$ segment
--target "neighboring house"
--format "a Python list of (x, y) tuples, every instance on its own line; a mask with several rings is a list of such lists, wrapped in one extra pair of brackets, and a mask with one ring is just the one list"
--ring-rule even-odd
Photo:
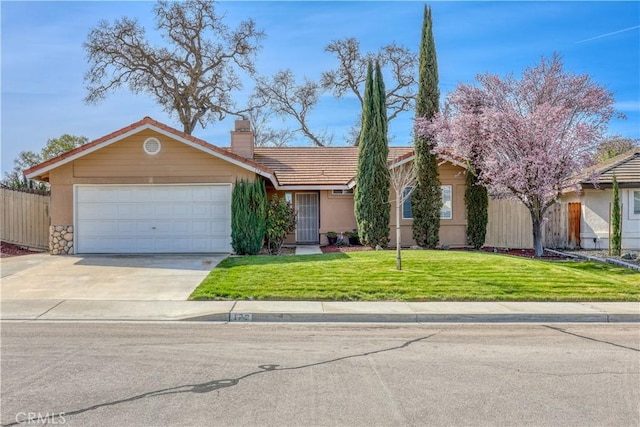
[(587, 169), (577, 177), (576, 186), (567, 189), (561, 197), (561, 202), (569, 203), (569, 221), (574, 217), (579, 229), (574, 234), (579, 234), (579, 246), (585, 249), (605, 249), (609, 247), (610, 225), (610, 207), (613, 200), (612, 182), (614, 173), (619, 185), (619, 194), (622, 207), (622, 249), (640, 249), (640, 148), (636, 148)]
[[(300, 147), (262, 148), (254, 147), (254, 137), (247, 120), (236, 121), (229, 148), (221, 148), (146, 117), (140, 121), (40, 164), (24, 172), (28, 178), (48, 182), (51, 186), (51, 208), (50, 247), (52, 254), (83, 253), (152, 253), (231, 252), (231, 192), (236, 180), (264, 179), (269, 196), (276, 193), (292, 203), (298, 215), (296, 232), (287, 239), (289, 243), (325, 244), (327, 231), (346, 232), (356, 228), (353, 193), (358, 153), (358, 147)], [(443, 199), (440, 242), (449, 246), (465, 245), (464, 168), (451, 159), (442, 159), (439, 164)], [(402, 245), (413, 245), (411, 226), (411, 205), (409, 201), (403, 206)], [(395, 159), (413, 161), (412, 147), (390, 147), (389, 159), (391, 167)], [(395, 233), (390, 233), (391, 245), (395, 245)], [(393, 208), (390, 226), (396, 224)]]

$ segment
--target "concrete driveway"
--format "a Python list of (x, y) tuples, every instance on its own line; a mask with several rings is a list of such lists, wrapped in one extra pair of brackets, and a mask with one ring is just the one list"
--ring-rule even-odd
[(0, 269), (2, 278), (0, 296), (3, 300), (16, 299), (50, 299), (115, 300), (185, 300), (215, 266), (225, 258), (228, 254), (182, 255), (101, 255), (79, 256), (52, 256), (48, 254), (35, 254), (0, 259)]

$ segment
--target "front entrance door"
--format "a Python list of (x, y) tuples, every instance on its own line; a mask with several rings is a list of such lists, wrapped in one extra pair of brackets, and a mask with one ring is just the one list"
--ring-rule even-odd
[(319, 202), (317, 193), (296, 193), (296, 200), (297, 221), (296, 230), (296, 241), (299, 243), (319, 243)]

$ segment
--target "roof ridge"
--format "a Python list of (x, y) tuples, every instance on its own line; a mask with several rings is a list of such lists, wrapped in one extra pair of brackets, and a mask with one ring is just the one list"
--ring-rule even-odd
[(596, 174), (601, 175), (627, 162), (636, 156), (640, 155), (640, 146), (638, 146), (619, 154), (618, 155), (600, 162), (585, 169), (583, 171), (576, 175), (576, 177), (580, 182), (587, 177)]

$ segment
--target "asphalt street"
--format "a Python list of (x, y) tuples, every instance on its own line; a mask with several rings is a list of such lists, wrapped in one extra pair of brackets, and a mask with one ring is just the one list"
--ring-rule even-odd
[(121, 426), (242, 426), (400, 426), (404, 425), (455, 426), (513, 425), (524, 426), (640, 426), (640, 332), (638, 324), (308, 324), (122, 323), (2, 322), (1, 327), (1, 424), (14, 425)]

